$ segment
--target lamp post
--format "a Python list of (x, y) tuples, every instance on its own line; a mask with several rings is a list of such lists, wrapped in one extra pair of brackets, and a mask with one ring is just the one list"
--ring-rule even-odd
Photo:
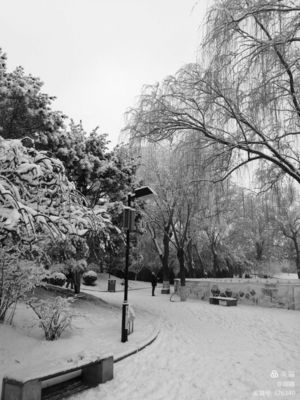
[(131, 201), (137, 198), (147, 197), (152, 195), (156, 193), (148, 186), (144, 186), (137, 189), (135, 189), (133, 193), (129, 193), (127, 199), (127, 218), (124, 213), (124, 223), (126, 230), (126, 249), (125, 260), (124, 283), (124, 298), (122, 308), (122, 321), (121, 338), (121, 342), (126, 342), (128, 339), (127, 318), (128, 312), (128, 279), (129, 261), (130, 239), (130, 232), (133, 226), (133, 221), (134, 211), (131, 207)]

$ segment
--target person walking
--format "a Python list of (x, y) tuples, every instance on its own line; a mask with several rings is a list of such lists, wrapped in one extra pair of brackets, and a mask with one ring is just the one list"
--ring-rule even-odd
[(66, 284), (66, 288), (70, 287), (69, 286), (69, 284), (72, 290), (74, 287), (74, 279), (73, 272), (71, 268), (72, 267), (70, 267), (67, 272), (66, 276), (67, 280)]
[(151, 275), (152, 292), (152, 296), (155, 296), (155, 290), (157, 283), (157, 277), (155, 273), (153, 271)]
[(75, 294), (79, 294), (80, 292), (81, 278), (82, 272), (78, 266), (76, 266), (74, 270), (73, 280), (74, 282), (74, 290)]

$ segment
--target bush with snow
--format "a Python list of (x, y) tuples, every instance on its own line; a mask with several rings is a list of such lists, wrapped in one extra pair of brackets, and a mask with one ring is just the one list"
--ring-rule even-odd
[(211, 292), (213, 296), (219, 296), (220, 294), (220, 290), (217, 285), (213, 285), (211, 289)]
[(23, 301), (30, 292), (37, 286), (42, 284), (42, 281), (45, 276), (44, 270), (33, 263), (22, 259), (22, 248), (13, 246), (0, 249), (0, 322), (6, 321), (6, 322), (11, 323), (13, 319), (18, 301)]
[(96, 280), (97, 280), (97, 273), (91, 270), (89, 270), (83, 274), (83, 278), (84, 284), (89, 285), (94, 285)]
[(49, 283), (58, 286), (63, 286), (65, 283), (67, 278), (66, 277), (62, 272), (53, 272), (55, 273), (51, 274), (48, 280)]
[[(52, 247), (57, 243), (65, 243), (70, 238), (81, 238), (84, 245), (87, 236), (101, 238), (99, 245), (100, 250), (105, 250), (105, 245), (110, 239), (110, 233), (114, 228), (104, 208), (97, 205), (93, 208), (87, 206), (85, 198), (77, 191), (74, 184), (68, 180), (62, 161), (49, 156), (44, 152), (40, 152), (33, 148), (24, 147), (21, 140), (5, 140), (0, 135), (0, 238), (4, 239), (11, 235), (18, 237), (22, 241), (33, 243), (37, 241), (41, 247)], [(78, 240), (75, 244), (77, 248)]]
[(71, 299), (61, 298), (63, 297), (57, 296), (54, 301), (46, 300), (48, 301), (35, 298), (30, 299), (27, 303), (38, 317), (40, 327), (44, 330), (45, 338), (50, 341), (58, 339), (66, 328), (68, 328), (71, 324), (72, 317), (72, 313), (70, 307)]

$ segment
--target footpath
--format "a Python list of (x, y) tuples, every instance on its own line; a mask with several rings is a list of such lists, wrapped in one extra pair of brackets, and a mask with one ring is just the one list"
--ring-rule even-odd
[[(115, 292), (108, 292), (108, 274), (102, 274), (99, 278), (96, 286), (81, 286), (81, 292), (89, 296), (90, 295), (99, 298), (116, 308), (119, 308), (119, 320), (115, 330), (111, 329), (110, 333), (102, 337), (103, 344), (109, 353), (113, 353), (115, 363), (125, 358), (142, 350), (153, 342), (159, 334), (161, 321), (158, 315), (152, 313), (150, 310), (137, 308), (133, 305), (133, 309), (135, 314), (134, 327), (133, 332), (129, 335), (126, 343), (121, 343), (121, 308), (124, 296), (124, 287), (123, 282), (120, 278), (111, 277), (115, 282)], [(129, 289), (128, 296), (130, 305), (130, 293), (133, 291), (142, 291), (151, 294), (151, 283), (135, 281), (129, 281)], [(158, 286), (156, 291), (160, 291), (161, 288)]]

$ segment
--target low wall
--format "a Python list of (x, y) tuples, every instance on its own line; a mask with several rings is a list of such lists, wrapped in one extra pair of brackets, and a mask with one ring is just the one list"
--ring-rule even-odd
[[(273, 279), (240, 279), (236, 278), (218, 279), (196, 279), (186, 278), (186, 287), (189, 298), (195, 298), (203, 300), (207, 300), (215, 290), (219, 290), (221, 295), (232, 297), (236, 297), (240, 303), (256, 305), (300, 310), (300, 280), (289, 280), (289, 281)], [(175, 278), (174, 285), (176, 293), (180, 284), (180, 280)]]

